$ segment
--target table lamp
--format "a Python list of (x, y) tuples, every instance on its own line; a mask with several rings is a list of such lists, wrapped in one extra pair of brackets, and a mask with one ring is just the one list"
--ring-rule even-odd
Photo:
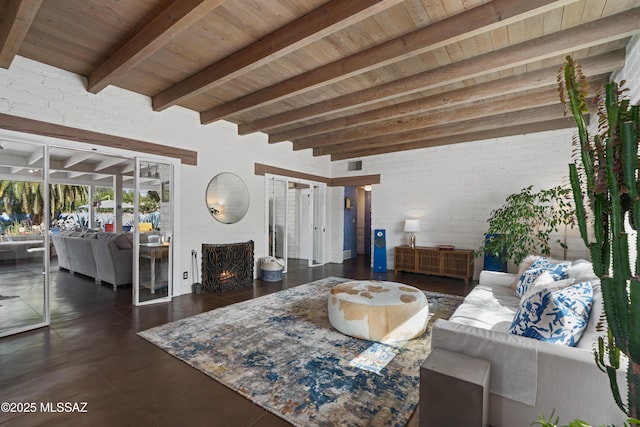
[(417, 219), (406, 219), (404, 225), (404, 231), (409, 233), (409, 245), (411, 248), (415, 248), (415, 234), (413, 233), (420, 231), (420, 221)]

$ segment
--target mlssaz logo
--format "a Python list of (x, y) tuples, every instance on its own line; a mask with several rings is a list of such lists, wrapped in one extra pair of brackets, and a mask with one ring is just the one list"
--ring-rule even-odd
[(87, 402), (40, 402), (40, 412), (58, 413), (87, 413)]

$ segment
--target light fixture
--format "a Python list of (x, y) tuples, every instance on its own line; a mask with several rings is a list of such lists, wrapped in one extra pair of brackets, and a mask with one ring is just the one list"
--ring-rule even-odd
[(404, 225), (404, 231), (409, 233), (409, 245), (411, 248), (415, 248), (415, 234), (413, 233), (420, 231), (420, 221), (417, 219), (406, 219)]
[(364, 191), (370, 192), (372, 189), (372, 185), (365, 185), (364, 187)]

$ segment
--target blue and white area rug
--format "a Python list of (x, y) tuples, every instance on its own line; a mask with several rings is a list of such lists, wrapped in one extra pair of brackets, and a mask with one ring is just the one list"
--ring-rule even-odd
[(448, 318), (462, 301), (461, 297), (427, 292), (431, 317), (428, 331), (421, 337), (395, 347), (391, 347), (343, 335), (331, 327), (327, 313), (327, 301), (330, 287), (350, 279), (331, 277), (235, 304), (143, 331), (139, 335), (271, 412), (297, 426), (405, 426), (417, 405), (419, 397), (419, 367), (430, 352), (430, 326), (436, 318)]

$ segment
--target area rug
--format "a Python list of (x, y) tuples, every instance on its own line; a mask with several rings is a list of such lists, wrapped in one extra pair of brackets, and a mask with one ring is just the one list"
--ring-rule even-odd
[(350, 279), (330, 277), (272, 294), (224, 307), (143, 331), (139, 335), (271, 412), (297, 426), (405, 426), (417, 405), (419, 397), (419, 368), (430, 351), (430, 325), (437, 318), (448, 318), (462, 301), (461, 297), (427, 292), (431, 317), (428, 331), (421, 337), (392, 347), (343, 335), (331, 327), (327, 315), (327, 300), (331, 286)]

